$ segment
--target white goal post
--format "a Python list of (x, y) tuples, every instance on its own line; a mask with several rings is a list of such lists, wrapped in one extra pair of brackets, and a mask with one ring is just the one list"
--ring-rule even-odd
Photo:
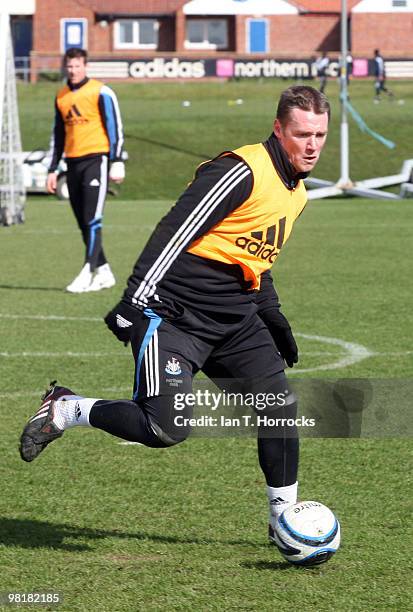
[(2, 12), (0, 7), (0, 225), (9, 225), (24, 222), (25, 191), (23, 178), (22, 157), (22, 152), (15, 73), (14, 59), (9, 19), (8, 13)]

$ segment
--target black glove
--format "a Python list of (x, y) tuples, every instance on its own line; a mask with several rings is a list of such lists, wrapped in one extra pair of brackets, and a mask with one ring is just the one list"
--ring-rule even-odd
[(130, 340), (132, 331), (134, 326), (141, 317), (141, 311), (123, 300), (122, 300), (105, 316), (104, 321), (105, 323), (115, 336), (127, 346)]
[(281, 311), (277, 309), (272, 309), (271, 311), (267, 311), (260, 315), (269, 329), (272, 336), (281, 355), (289, 367), (293, 367), (294, 364), (298, 362), (298, 348), (288, 321)]

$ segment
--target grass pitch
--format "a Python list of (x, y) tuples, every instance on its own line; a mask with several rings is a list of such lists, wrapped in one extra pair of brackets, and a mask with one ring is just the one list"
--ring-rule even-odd
[[(115, 288), (97, 294), (70, 296), (62, 290), (81, 267), (82, 245), (69, 207), (50, 198), (30, 198), (25, 226), (0, 228), (0, 378), (1, 430), (0, 563), (2, 592), (58, 591), (63, 597), (61, 611), (216, 610), (409, 610), (411, 595), (406, 578), (411, 567), (409, 501), (411, 462), (408, 421), (399, 437), (385, 438), (380, 428), (409, 407), (413, 379), (411, 293), (411, 255), (413, 212), (411, 201), (389, 203), (351, 199), (309, 203), (273, 271), (284, 309), (298, 335), (301, 363), (289, 374), (294, 379), (330, 381), (342, 378), (369, 381), (375, 394), (379, 385), (402, 391), (383, 402), (373, 437), (358, 439), (302, 439), (299, 497), (321, 500), (334, 510), (342, 524), (342, 548), (330, 562), (313, 570), (290, 567), (266, 540), (267, 503), (253, 438), (190, 439), (174, 449), (156, 450), (124, 443), (100, 431), (76, 428), (51, 445), (33, 464), (23, 464), (16, 449), (23, 424), (38, 406), (40, 394), (52, 378), (90, 397), (130, 397), (134, 367), (129, 353), (106, 329), (101, 319), (119, 298), (134, 261), (153, 228), (191, 177), (195, 164), (220, 150), (265, 138), (270, 131), (276, 99), (285, 82), (223, 84), (115, 85), (124, 115), (130, 159), (127, 180), (120, 195), (107, 203), (104, 231), (105, 248), (119, 282)], [(411, 157), (406, 130), (410, 120), (413, 97), (409, 83), (394, 83), (394, 90), (405, 105), (372, 104), (373, 83), (352, 83), (352, 100), (370, 126), (399, 144), (390, 152), (352, 127), (352, 173), (355, 179), (398, 172), (403, 159)], [(51, 123), (54, 86), (20, 87), (24, 148), (46, 147)], [(334, 107), (331, 135), (316, 176), (335, 179), (338, 175), (338, 109), (336, 84), (328, 83)], [(235, 98), (243, 98), (243, 105), (228, 105)], [(191, 107), (180, 106), (184, 99), (191, 99)]]
[[(269, 80), (262, 81), (243, 81), (227, 83), (156, 83), (111, 84), (118, 96), (125, 130), (125, 147), (129, 154), (126, 179), (119, 192), (123, 199), (164, 199), (177, 197), (185, 184), (192, 179), (195, 167), (204, 160), (212, 158), (222, 151), (265, 140), (271, 132), (279, 95), (293, 81)], [(396, 98), (393, 103), (384, 98), (378, 105), (373, 103), (374, 89), (372, 81), (352, 81), (349, 91), (352, 103), (371, 129), (394, 141), (397, 146), (391, 151), (360, 130), (349, 116), (349, 125), (351, 148), (351, 177), (356, 180), (398, 173), (404, 160), (412, 157), (411, 139), (408, 135), (413, 119), (413, 88), (411, 82), (391, 82)], [(24, 149), (47, 148), (53, 122), (54, 96), (58, 88), (58, 84), (40, 84), (36, 86), (26, 84), (19, 87), (19, 104), (22, 126)], [(340, 107), (338, 85), (331, 79), (326, 91), (333, 109), (328, 141), (315, 173), (320, 178), (338, 180), (340, 173)], [(181, 105), (185, 101), (192, 102), (190, 107)], [(237, 100), (242, 100), (243, 104), (233, 104)]]
[[(57, 590), (64, 598), (60, 610), (273, 610), (277, 608), (316, 610), (407, 610), (410, 601), (405, 579), (410, 553), (408, 509), (409, 440), (403, 439), (303, 439), (300, 470), (300, 497), (319, 499), (334, 509), (342, 523), (343, 541), (341, 550), (327, 565), (308, 570), (290, 567), (266, 541), (267, 504), (253, 438), (192, 439), (173, 449), (157, 450), (122, 443), (109, 435), (90, 429), (74, 429), (48, 448), (32, 465), (22, 463), (17, 452), (18, 437), (25, 420), (36, 408), (41, 391), (52, 377), (91, 397), (130, 397), (134, 366), (128, 352), (107, 332), (101, 318), (119, 297), (134, 260), (155, 222), (168, 207), (170, 202), (110, 201), (105, 216), (105, 245), (120, 285), (106, 292), (74, 296), (61, 290), (81, 266), (81, 241), (67, 205), (39, 198), (28, 204), (26, 225), (1, 229), (0, 256), (2, 265), (0, 328), (2, 340), (0, 394), (2, 418), (1, 574), (3, 591)], [(325, 379), (344, 377), (407, 379), (413, 375), (408, 247), (411, 240), (413, 210), (409, 202), (391, 203), (340, 201), (309, 204), (274, 271), (285, 308), (297, 333), (331, 337), (368, 347), (372, 356), (337, 370), (311, 370), (333, 363), (348, 353), (343, 348), (300, 337), (302, 377)], [(399, 405), (386, 407), (389, 418)]]

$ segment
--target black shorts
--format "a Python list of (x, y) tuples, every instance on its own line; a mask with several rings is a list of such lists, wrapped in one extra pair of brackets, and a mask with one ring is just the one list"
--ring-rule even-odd
[[(222, 390), (239, 393), (278, 393), (280, 384), (285, 388), (285, 377), (275, 376), (286, 367), (269, 331), (255, 312), (233, 324), (217, 324), (217, 319), (211, 320), (210, 336), (214, 341), (206, 341), (197, 334), (188, 332), (188, 319), (196, 331), (196, 316), (184, 309), (178, 320), (169, 321), (162, 318), (149, 308), (142, 312), (141, 324), (136, 325), (131, 341), (135, 362), (135, 374), (133, 400), (143, 407), (158, 438), (168, 445), (184, 440), (190, 432), (190, 425), (183, 427), (175, 421), (177, 408), (175, 404), (176, 394), (192, 394), (193, 377), (201, 370)], [(191, 419), (193, 410), (191, 406), (186, 405), (179, 413), (183, 419)], [(205, 326), (205, 315), (201, 320)]]
[(250, 381), (273, 375), (283, 370), (285, 365), (268, 329), (256, 313), (248, 317), (243, 317), (241, 322), (221, 326), (221, 333), (215, 333), (214, 342), (207, 342), (196, 335), (178, 327), (179, 321), (166, 321), (149, 308), (142, 312), (141, 324), (137, 326), (131, 340), (132, 348), (135, 360), (135, 375), (133, 399), (137, 401), (160, 396), (170, 396), (176, 393), (191, 393), (193, 376), (201, 370), (211, 379), (216, 382), (222, 379), (232, 379)]

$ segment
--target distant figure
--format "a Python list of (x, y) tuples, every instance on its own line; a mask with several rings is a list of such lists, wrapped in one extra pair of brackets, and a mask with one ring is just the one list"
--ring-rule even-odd
[(316, 60), (315, 64), (317, 71), (317, 75), (319, 79), (319, 89), (321, 93), (325, 93), (324, 92), (327, 82), (327, 71), (330, 61), (327, 55), (324, 51), (321, 56)]
[(386, 87), (385, 82), (386, 81), (385, 66), (384, 60), (380, 53), (379, 49), (375, 49), (374, 54), (374, 68), (375, 84), (374, 82), (375, 90), (375, 95), (374, 102), (377, 103), (380, 101), (381, 92), (385, 92), (390, 98), (394, 98), (394, 94)]
[(55, 119), (51, 143), (52, 157), (47, 180), (47, 188), (50, 193), (55, 193), (57, 184), (57, 169), (59, 161), (64, 153), (67, 164), (67, 182), (71, 206), (81, 232), (85, 246), (85, 255), (84, 264), (80, 272), (72, 282), (66, 287), (66, 291), (78, 294), (112, 287), (116, 281), (103, 250), (102, 241), (102, 226), (104, 205), (107, 192), (108, 179), (120, 184), (124, 179), (125, 171), (122, 159), (123, 131), (119, 107), (115, 93), (101, 82), (87, 77), (87, 52), (83, 49), (69, 48), (63, 57), (68, 80), (66, 85), (58, 93), (55, 99)]

